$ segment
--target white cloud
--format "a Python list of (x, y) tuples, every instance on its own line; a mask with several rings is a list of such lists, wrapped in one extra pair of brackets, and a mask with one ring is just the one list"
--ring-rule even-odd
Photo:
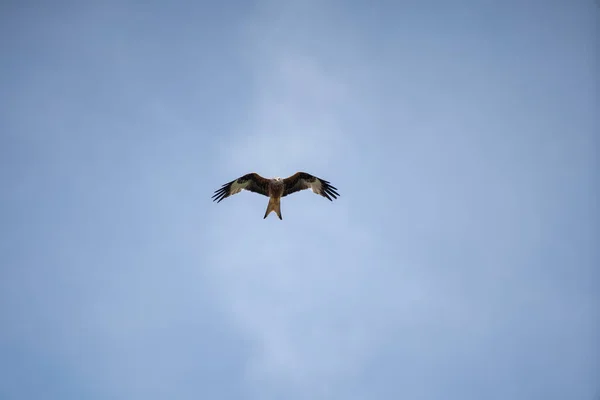
[[(349, 203), (344, 203), (344, 191), (341, 187), (342, 198), (333, 203), (305, 191), (282, 201), (283, 222), (272, 218), (262, 221), (266, 198), (244, 192), (219, 204), (228, 210), (219, 213), (220, 225), (214, 228), (215, 253), (211, 259), (224, 301), (244, 335), (252, 339), (256, 350), (249, 366), (249, 378), (257, 387), (280, 388), (304, 388), (299, 394), (324, 395), (327, 385), (338, 379), (350, 376), (360, 367), (360, 362), (368, 353), (377, 325), (369, 311), (369, 301), (355, 296), (373, 267), (366, 256), (376, 250), (376, 236), (366, 227), (349, 218)], [(294, 23), (294, 19), (324, 11), (325, 4), (303, 6), (303, 12), (295, 13), (277, 3), (264, 3), (267, 8), (252, 23), (261, 29), (255, 32), (250, 47), (255, 50), (249, 62), (256, 70), (256, 92), (248, 120), (241, 125), (238, 135), (223, 140), (222, 157), (228, 179), (252, 171), (268, 176), (284, 176), (302, 170), (319, 175), (339, 186), (333, 173), (344, 152), (354, 149), (353, 141), (342, 130), (343, 113), (357, 101), (356, 89), (333, 71), (318, 53), (303, 48), (285, 35), (294, 33), (292, 28), (278, 38), (272, 36), (275, 24)]]
[(247, 121), (242, 124), (237, 135), (231, 140), (226, 140), (224, 150), (228, 165), (232, 166), (233, 171), (244, 172), (249, 168), (253, 168), (266, 175), (292, 173), (301, 166), (312, 166), (320, 169), (335, 163), (335, 154), (346, 140), (336, 120), (339, 116), (339, 104), (345, 100), (347, 89), (343, 84), (325, 73), (316, 58), (284, 54), (273, 56), (273, 70), (271, 76), (259, 79), (256, 99)]

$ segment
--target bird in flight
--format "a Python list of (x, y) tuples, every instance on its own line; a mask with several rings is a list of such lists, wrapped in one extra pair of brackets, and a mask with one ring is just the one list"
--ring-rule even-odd
[(268, 205), (263, 219), (267, 218), (270, 212), (275, 212), (281, 221), (282, 219), (280, 204), (281, 198), (293, 193), (310, 188), (313, 192), (326, 198), (331, 201), (339, 196), (338, 190), (327, 181), (312, 175), (305, 172), (299, 172), (289, 177), (283, 179), (279, 177), (269, 179), (263, 177), (256, 173), (250, 173), (230, 182), (224, 184), (220, 189), (216, 190), (212, 198), (218, 203), (228, 197), (240, 192), (242, 190), (246, 190), (269, 197)]

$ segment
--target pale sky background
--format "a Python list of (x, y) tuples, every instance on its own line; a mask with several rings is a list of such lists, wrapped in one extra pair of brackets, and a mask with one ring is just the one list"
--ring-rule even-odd
[[(600, 8), (592, 0), (424, 1), (261, 0), (253, 2), (4, 2), (0, 8), (0, 399), (236, 399), (597, 400), (600, 395), (600, 256), (598, 248), (598, 63)], [(331, 181), (343, 196), (332, 203), (305, 190), (282, 201), (283, 221), (263, 217), (268, 198), (245, 191), (216, 205), (210, 197), (222, 184), (253, 170), (265, 176), (288, 176), (301, 169)]]

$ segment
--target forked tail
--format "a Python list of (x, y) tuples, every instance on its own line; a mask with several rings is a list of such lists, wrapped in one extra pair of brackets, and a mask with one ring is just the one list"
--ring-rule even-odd
[(269, 215), (269, 213), (274, 211), (276, 213), (280, 220), (282, 220), (282, 217), (280, 207), (280, 198), (270, 198), (269, 201), (263, 220), (264, 219)]

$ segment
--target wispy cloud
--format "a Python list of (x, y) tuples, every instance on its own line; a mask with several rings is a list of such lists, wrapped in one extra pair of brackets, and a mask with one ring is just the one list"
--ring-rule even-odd
[[(247, 46), (248, 63), (254, 68), (253, 100), (237, 134), (222, 141), (223, 178), (233, 178), (243, 173), (255, 171), (267, 176), (286, 176), (302, 169), (329, 180), (340, 189), (343, 199), (333, 204), (306, 191), (285, 199), (281, 205), (285, 224), (261, 218), (267, 199), (242, 193), (219, 205), (220, 228), (215, 231), (215, 254), (211, 258), (217, 281), (222, 290), (222, 300), (231, 307), (232, 317), (254, 344), (248, 372), (253, 386), (297, 392), (299, 396), (326, 394), (326, 388), (339, 379), (352, 376), (360, 368), (360, 360), (367, 356), (377, 323), (369, 313), (370, 300), (356, 297), (357, 291), (370, 272), (368, 255), (376, 251), (376, 233), (349, 218), (351, 202), (344, 204), (344, 194), (359, 189), (342, 186), (350, 184), (349, 177), (342, 178), (339, 163), (358, 146), (344, 129), (344, 116), (360, 97), (360, 86), (346, 80), (341, 72), (314, 49), (303, 47), (301, 41), (323, 41), (329, 46), (342, 39), (339, 35), (327, 35), (318, 28), (312, 32), (302, 32), (300, 42), (293, 37), (301, 33), (290, 28), (279, 34), (277, 28), (297, 24), (303, 27), (314, 14), (326, 20), (328, 12), (326, 3), (299, 4), (264, 2), (256, 15), (248, 22), (251, 33)], [(224, 226), (237, 225), (234, 233)]]

